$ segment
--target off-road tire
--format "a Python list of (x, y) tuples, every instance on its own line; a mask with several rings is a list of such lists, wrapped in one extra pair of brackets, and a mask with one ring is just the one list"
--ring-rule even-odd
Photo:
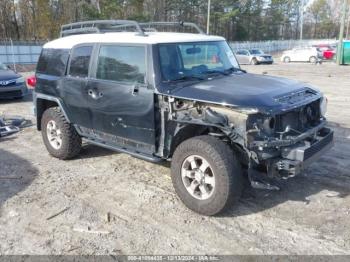
[(286, 63), (290, 63), (291, 60), (290, 57), (286, 56), (285, 58), (284, 56), (283, 62)]
[(259, 63), (257, 59), (255, 58), (254, 57), (251, 61), (251, 64), (256, 65), (260, 64)]
[[(81, 138), (75, 129), (66, 119), (64, 115), (59, 107), (53, 107), (46, 110), (43, 115), (41, 121), (41, 125), (42, 129), (41, 131), (44, 143), (49, 153), (53, 156), (60, 159), (65, 160), (70, 159), (78, 155), (81, 149), (82, 142)], [(48, 139), (47, 132), (47, 125), (50, 120), (55, 121), (58, 127), (62, 133), (62, 144), (59, 149), (55, 149), (50, 143)]]
[[(183, 203), (190, 209), (198, 213), (209, 216), (216, 215), (230, 207), (240, 198), (243, 188), (243, 176), (241, 167), (231, 148), (226, 144), (220, 140), (210, 136), (199, 136), (183, 141), (176, 149), (173, 155), (171, 165), (171, 178), (176, 192)], [(186, 158), (192, 155), (203, 156), (210, 165), (215, 175), (215, 186), (214, 191), (210, 198), (203, 200), (195, 199), (187, 190), (182, 180), (181, 171), (182, 165)]]

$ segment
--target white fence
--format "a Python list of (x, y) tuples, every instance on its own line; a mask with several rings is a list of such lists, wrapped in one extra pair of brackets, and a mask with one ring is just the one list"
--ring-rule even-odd
[(336, 43), (336, 39), (322, 39), (318, 40), (282, 40), (266, 41), (250, 42), (252, 41), (242, 42), (230, 42), (231, 47), (235, 50), (244, 49), (261, 49), (265, 52), (270, 53), (282, 51), (294, 48), (295, 47), (301, 46), (305, 47), (306, 46), (310, 46), (318, 44), (332, 44)]

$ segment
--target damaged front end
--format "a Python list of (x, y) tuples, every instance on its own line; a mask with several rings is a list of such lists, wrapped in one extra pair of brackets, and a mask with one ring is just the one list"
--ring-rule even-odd
[(208, 134), (219, 138), (230, 144), (237, 155), (243, 167), (245, 167), (252, 184), (255, 187), (269, 189), (278, 189), (267, 182), (276, 179), (286, 179), (294, 176), (303, 171), (305, 167), (333, 145), (333, 131), (326, 127), (325, 110), (325, 99), (320, 97), (308, 103), (296, 106), (289, 110), (272, 113), (260, 112), (256, 110), (239, 108), (202, 102), (193, 101), (177, 98), (161, 96), (159, 106), (161, 110), (162, 125), (160, 133), (160, 142), (158, 154), (164, 157), (171, 157), (172, 152), (181, 141), (195, 135)]

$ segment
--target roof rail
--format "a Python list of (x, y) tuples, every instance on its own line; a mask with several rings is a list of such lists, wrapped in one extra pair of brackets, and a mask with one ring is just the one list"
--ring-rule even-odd
[(119, 29), (123, 29), (126, 31), (131, 31), (126, 28), (134, 27), (140, 36), (147, 36), (144, 31), (158, 31), (151, 26), (172, 26), (191, 27), (195, 29), (199, 34), (205, 34), (200, 28), (199, 26), (194, 23), (188, 22), (153, 22), (139, 23), (135, 21), (129, 20), (96, 20), (94, 21), (87, 21), (79, 22), (68, 24), (62, 26), (60, 36), (63, 37), (71, 35), (86, 34), (91, 33), (95, 33), (116, 32), (121, 30)]
[(83, 34), (92, 33), (101, 33), (117, 31), (115, 30), (119, 28), (134, 26), (136, 30), (140, 36), (146, 36), (143, 30), (140, 25), (136, 21), (128, 20), (96, 20), (94, 21), (87, 21), (79, 22), (68, 24), (62, 26), (60, 36), (63, 37), (71, 35)]
[(196, 24), (195, 23), (187, 22), (179, 21), (181, 22), (153, 22), (139, 23), (139, 25), (143, 28), (147, 28), (148, 26), (148, 29), (154, 31), (158, 31), (155, 29), (150, 27), (153, 26), (176, 26), (187, 27), (191, 27), (195, 29), (199, 34), (205, 34), (205, 32)]

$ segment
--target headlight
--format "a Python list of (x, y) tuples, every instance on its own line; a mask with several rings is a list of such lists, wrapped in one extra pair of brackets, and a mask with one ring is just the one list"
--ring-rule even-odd
[(322, 97), (320, 103), (320, 110), (321, 116), (325, 116), (325, 115), (327, 111), (327, 107), (328, 101), (326, 97)]
[(17, 78), (16, 81), (17, 84), (21, 84), (25, 82), (25, 81), (24, 77), (19, 77), (21, 78)]

